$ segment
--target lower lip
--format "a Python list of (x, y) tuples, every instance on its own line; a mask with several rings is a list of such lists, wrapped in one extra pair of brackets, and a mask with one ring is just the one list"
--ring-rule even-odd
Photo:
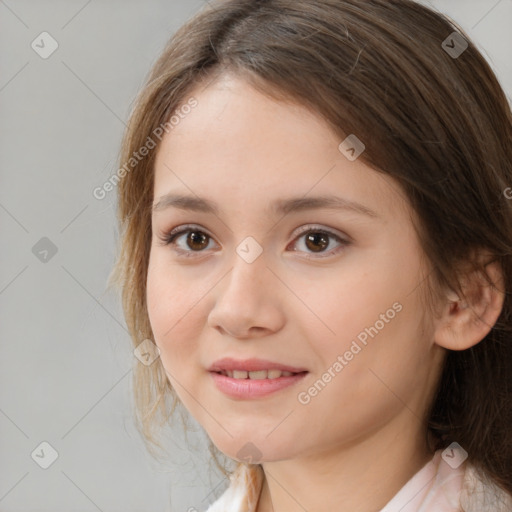
[(295, 384), (302, 380), (308, 372), (304, 372), (290, 376), (280, 377), (273, 379), (236, 379), (214, 372), (210, 372), (217, 387), (220, 391), (233, 398), (248, 399), (266, 396)]

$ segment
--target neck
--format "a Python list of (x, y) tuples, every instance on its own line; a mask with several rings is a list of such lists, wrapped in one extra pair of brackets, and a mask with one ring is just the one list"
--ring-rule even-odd
[(378, 434), (359, 441), (350, 446), (330, 447), (323, 453), (293, 459), (262, 463), (265, 476), (256, 512), (303, 512), (307, 510), (318, 512), (329, 512), (336, 510), (342, 512), (374, 512), (382, 509), (416, 472), (420, 470), (432, 457), (426, 446), (424, 430), (413, 430), (409, 424), (409, 430), (401, 430), (401, 435), (396, 437), (396, 425), (390, 425), (388, 439), (383, 444), (383, 436), (387, 433), (380, 430)]

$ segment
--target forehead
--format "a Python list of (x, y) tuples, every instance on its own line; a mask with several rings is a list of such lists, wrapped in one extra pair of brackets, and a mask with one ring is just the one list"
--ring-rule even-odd
[[(223, 157), (230, 156), (234, 159), (249, 160), (253, 154), (263, 158), (270, 151), (280, 151), (285, 158), (292, 158), (294, 154), (306, 153), (314, 150), (315, 154), (323, 153), (327, 156), (339, 145), (338, 137), (329, 129), (321, 118), (299, 104), (280, 102), (262, 94), (241, 78), (232, 77), (228, 75), (206, 86), (199, 86), (190, 92), (186, 99), (194, 96), (198, 105), (165, 135), (161, 149), (195, 151), (199, 157), (205, 150), (211, 157), (213, 152), (222, 151)], [(274, 161), (277, 155), (273, 152), (271, 156)], [(244, 147), (240, 146), (240, 142), (245, 142)]]
[(398, 186), (387, 176), (373, 170), (360, 159), (349, 161), (338, 149), (341, 139), (321, 118), (303, 106), (274, 100), (256, 90), (243, 80), (228, 76), (206, 86), (198, 86), (186, 98), (194, 97), (198, 104), (163, 137), (155, 162), (155, 203), (162, 195), (172, 192), (211, 197), (213, 201), (247, 206), (252, 203), (268, 208), (267, 203), (278, 198), (296, 196), (336, 194), (353, 201), (365, 202), (369, 208), (383, 213), (397, 206), (397, 196), (402, 196)]

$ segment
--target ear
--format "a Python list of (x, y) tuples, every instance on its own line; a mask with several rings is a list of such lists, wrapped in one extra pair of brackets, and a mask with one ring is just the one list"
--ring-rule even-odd
[(502, 310), (504, 301), (504, 282), (502, 269), (498, 262), (492, 262), (485, 265), (486, 272), (493, 284), (491, 287), (481, 272), (474, 271), (465, 277), (462, 287), (467, 300), (461, 300), (453, 291), (446, 294), (446, 302), (434, 333), (434, 342), (441, 347), (452, 350), (465, 350), (477, 344), (489, 333), (496, 322)]

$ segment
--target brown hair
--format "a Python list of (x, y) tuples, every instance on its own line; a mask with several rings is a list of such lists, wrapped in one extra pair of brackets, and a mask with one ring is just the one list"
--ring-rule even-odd
[[(485, 271), (484, 265), (470, 256), (483, 248), (500, 264), (504, 274), (505, 302), (499, 319), (484, 340), (466, 351), (448, 351), (444, 369), (428, 421), (430, 449), (444, 448), (456, 440), (469, 454), (469, 461), (500, 486), (512, 494), (512, 340), (511, 336), (512, 242), (512, 203), (502, 194), (512, 183), (512, 117), (508, 101), (488, 63), (460, 27), (444, 16), (409, 0), (227, 0), (208, 6), (177, 31), (153, 67), (132, 111), (119, 158), (122, 166), (187, 99), (191, 90), (200, 82), (228, 71), (243, 77), (261, 92), (284, 101), (295, 101), (319, 113), (342, 138), (353, 133), (367, 145), (361, 158), (376, 171), (388, 174), (399, 183), (420, 221), (417, 230), (425, 254), (432, 267), (430, 291), (448, 287), (465, 297), (460, 285), (462, 262)], [(134, 346), (152, 336), (146, 305), (146, 280), (151, 239), (151, 206), (153, 198), (155, 148), (118, 182), (118, 217), (122, 230), (120, 254), (112, 277), (122, 289), (123, 308)], [(158, 411), (165, 413), (167, 397), (174, 397), (170, 415), (178, 402), (159, 360), (149, 367), (137, 363), (134, 373), (135, 398), (141, 429), (146, 439), (155, 444), (151, 433)], [(468, 42), (468, 48), (456, 57), (441, 44), (456, 30)], [(216, 448), (209, 443), (216, 462)]]

